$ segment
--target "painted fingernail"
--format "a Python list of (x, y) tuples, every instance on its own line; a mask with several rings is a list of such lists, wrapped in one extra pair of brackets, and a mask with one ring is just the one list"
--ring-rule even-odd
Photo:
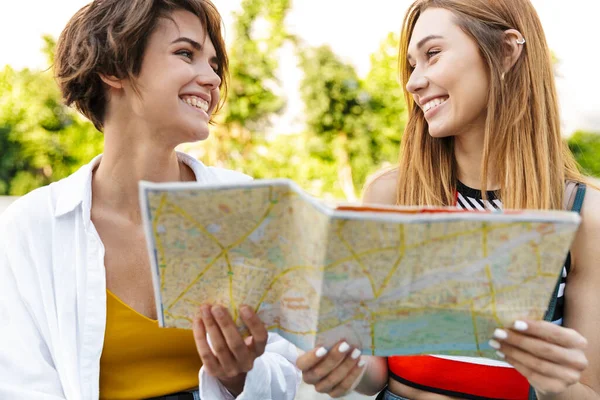
[(497, 356), (502, 359), (505, 359), (505, 354), (499, 351), (496, 351)]
[(212, 312), (214, 316), (218, 317), (222, 317), (224, 314), (223, 308), (219, 306), (215, 306), (212, 308)]
[(361, 351), (358, 349), (354, 349), (352, 353), (351, 352), (351, 357), (352, 359), (356, 359), (361, 355)]
[(327, 349), (323, 348), (325, 347), (320, 347), (315, 353), (316, 357), (320, 358), (327, 354)]
[(240, 308), (240, 312), (243, 317), (246, 318), (250, 318), (252, 314), (249, 306), (244, 306)]
[(358, 362), (358, 367), (361, 368), (365, 366), (366, 362), (366, 360), (362, 359)]
[(505, 330), (501, 329), (496, 329), (493, 334), (494, 338), (502, 340), (507, 339), (508, 335), (508, 334)]
[(493, 339), (488, 341), (489, 346), (496, 350), (500, 349), (501, 346), (500, 343)]
[(340, 353), (344, 353), (350, 349), (350, 347), (346, 342), (342, 342), (344, 343), (341, 343), (338, 349), (338, 350)]
[(528, 325), (527, 323), (523, 321), (518, 320), (514, 322), (513, 327), (515, 330), (520, 331), (525, 331), (528, 329)]

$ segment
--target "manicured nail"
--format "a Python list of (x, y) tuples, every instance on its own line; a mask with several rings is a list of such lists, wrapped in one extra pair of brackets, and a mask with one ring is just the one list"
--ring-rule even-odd
[(207, 318), (211, 317), (211, 311), (210, 306), (205, 306), (201, 308), (201, 310), (203, 317)]
[(496, 350), (500, 349), (501, 346), (500, 343), (493, 339), (488, 341), (489, 346)]
[(502, 359), (505, 359), (505, 354), (499, 351), (496, 351), (497, 356)]
[(361, 355), (361, 351), (358, 349), (354, 349), (352, 353), (351, 352), (351, 357), (352, 359), (356, 359)]
[(222, 317), (224, 314), (223, 308), (220, 306), (215, 306), (212, 308), (212, 312), (215, 317)]
[(358, 367), (361, 368), (365, 366), (366, 362), (366, 360), (362, 359), (358, 362)]
[(325, 347), (320, 347), (315, 353), (316, 357), (320, 358), (327, 354), (327, 349), (323, 348)]
[(508, 333), (504, 330), (500, 329), (496, 329), (493, 334), (494, 338), (502, 340), (507, 339), (508, 335)]
[(249, 306), (242, 306), (240, 309), (240, 311), (241, 315), (245, 318), (251, 318), (251, 316), (252, 314)]
[(520, 331), (525, 331), (528, 329), (528, 325), (527, 323), (523, 321), (518, 320), (514, 322), (513, 327), (515, 330)]
[(341, 343), (338, 349), (338, 350), (340, 353), (344, 353), (350, 349), (350, 347), (346, 342), (342, 342), (344, 343)]

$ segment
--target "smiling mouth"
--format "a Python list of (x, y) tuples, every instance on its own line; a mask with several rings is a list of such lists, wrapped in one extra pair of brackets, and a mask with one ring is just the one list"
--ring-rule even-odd
[(187, 104), (198, 109), (204, 111), (208, 116), (209, 103), (205, 100), (201, 98), (194, 96), (183, 96), (179, 98)]
[(439, 97), (432, 100), (426, 103), (423, 107), (423, 112), (427, 112), (443, 104), (447, 101), (449, 97), (442, 97), (444, 98)]

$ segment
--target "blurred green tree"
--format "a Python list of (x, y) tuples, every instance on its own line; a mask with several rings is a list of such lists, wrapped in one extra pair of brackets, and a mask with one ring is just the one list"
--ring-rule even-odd
[(600, 132), (596, 133), (591, 132), (577, 131), (568, 140), (568, 144), (583, 172), (591, 176), (600, 177)]
[(357, 159), (369, 146), (363, 118), (365, 108), (370, 99), (353, 67), (341, 61), (327, 45), (322, 47), (306, 49), (300, 53), (300, 65), (305, 74), (299, 89), (305, 105), (305, 112), (310, 152), (321, 160), (337, 163), (337, 174), (346, 199), (356, 201), (356, 190), (351, 161), (352, 156)]
[[(62, 104), (60, 93), (50, 71), (34, 71), (27, 69), (16, 71), (7, 65), (0, 73), (0, 194), (21, 195), (34, 189), (65, 177), (87, 162), (102, 149), (102, 135), (86, 120), (77, 113)], [(53, 59), (55, 42), (50, 36), (44, 36), (44, 51), (50, 64)]]
[(405, 104), (402, 90), (397, 81), (397, 59), (396, 50), (398, 43), (397, 36), (390, 34), (381, 44), (379, 50), (371, 56), (371, 69), (365, 79), (360, 79), (352, 66), (343, 62), (326, 46), (302, 50), (300, 64), (305, 75), (301, 85), (301, 94), (305, 104), (309, 147), (311, 154), (325, 161), (334, 162), (337, 166), (337, 175), (346, 199), (352, 201), (357, 200), (358, 188), (362, 187), (368, 175), (388, 164), (396, 162), (399, 145), (405, 122)]
[[(389, 34), (371, 57), (371, 71), (361, 79), (353, 67), (340, 59), (328, 47), (310, 48), (301, 44), (285, 30), (284, 22), (291, 0), (243, 0), (243, 12), (236, 15), (236, 35), (231, 45), (231, 83), (229, 97), (225, 107), (218, 116), (212, 139), (187, 149), (207, 163), (241, 170), (257, 178), (285, 177), (293, 179), (313, 195), (333, 199), (355, 200), (368, 175), (396, 161), (406, 116), (403, 92), (397, 80), (397, 35)], [(59, 92), (50, 71), (15, 70), (6, 66), (0, 73), (0, 194), (21, 195), (33, 189), (65, 177), (102, 151), (102, 135), (83, 117), (61, 103)], [(301, 96), (305, 104), (306, 132), (299, 134), (263, 135), (268, 131), (271, 117), (283, 111), (285, 100), (279, 93), (277, 52), (287, 40), (296, 44), (304, 77), (301, 86)], [(567, 141), (585, 173), (600, 177), (600, 135), (588, 132), (577, 132)], [(44, 50), (50, 65), (53, 59), (54, 39), (44, 36)]]
[(285, 27), (285, 19), (290, 7), (290, 0), (242, 0), (241, 11), (234, 13), (233, 36), (228, 50), (230, 62), (230, 80), (226, 103), (215, 119), (217, 123), (212, 133), (218, 139), (203, 143), (200, 147), (204, 148), (204, 160), (214, 165), (222, 165), (243, 164), (244, 160), (253, 149), (257, 134), (263, 133), (269, 126), (271, 117), (282, 112), (286, 104), (285, 100), (278, 92), (280, 85), (277, 75), (278, 65), (278, 52), (287, 40), (293, 42), (293, 36), (289, 34)]

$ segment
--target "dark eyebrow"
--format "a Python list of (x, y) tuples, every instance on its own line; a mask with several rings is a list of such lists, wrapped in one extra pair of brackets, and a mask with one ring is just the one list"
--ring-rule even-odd
[[(429, 35), (419, 41), (416, 46), (419, 51), (428, 41), (435, 39), (443, 39), (443, 36), (437, 35)], [(409, 53), (409, 55), (407, 57), (408, 60), (411, 60), (412, 58)]]
[(177, 39), (170, 43), (173, 44), (181, 42), (185, 42), (191, 45), (198, 51), (202, 49), (202, 45), (196, 41), (186, 37), (180, 37)]
[[(202, 45), (196, 41), (192, 39), (185, 37), (180, 37), (177, 39), (170, 43), (173, 44), (183, 42), (190, 44), (195, 50), (200, 51), (202, 50)], [(218, 57), (214, 56), (215, 57), (211, 57), (210, 62), (216, 64), (214, 65), (219, 65), (219, 62)]]

